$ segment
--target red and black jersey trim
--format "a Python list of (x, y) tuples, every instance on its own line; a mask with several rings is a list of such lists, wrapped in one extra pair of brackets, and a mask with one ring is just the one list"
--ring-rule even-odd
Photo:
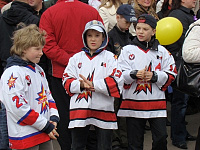
[(116, 122), (117, 120), (115, 112), (110, 111), (98, 110), (90, 109), (86, 108), (84, 109), (76, 109), (70, 110), (70, 121), (77, 120), (85, 120), (90, 118), (94, 118), (98, 120), (100, 120), (106, 122)]
[(75, 80), (77, 79), (74, 78), (71, 78), (67, 79), (64, 85), (65, 90), (66, 90), (69, 95), (69, 96), (73, 96), (74, 94), (70, 92), (71, 83)]
[(115, 79), (111, 76), (108, 77), (104, 79), (107, 89), (107, 90), (109, 94), (109, 96), (113, 97), (120, 98), (120, 91), (118, 87), (118, 84)]
[(175, 76), (171, 74), (167, 73), (168, 77), (167, 81), (166, 82), (161, 88), (162, 91), (165, 91), (171, 83), (171, 82), (175, 80)]

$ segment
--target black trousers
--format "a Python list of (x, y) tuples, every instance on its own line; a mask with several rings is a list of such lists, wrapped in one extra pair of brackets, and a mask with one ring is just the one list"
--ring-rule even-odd
[[(85, 127), (79, 127), (71, 129), (72, 137), (72, 150), (85, 150), (85, 148), (87, 145), (88, 140), (87, 138), (89, 134), (90, 130), (90, 125), (89, 125)], [(93, 150), (111, 150), (112, 148), (112, 130), (110, 129), (104, 129), (94, 126), (95, 128), (95, 132), (94, 136), (96, 136), (97, 141), (98, 142), (93, 145), (97, 147), (93, 147)]]
[(50, 89), (52, 93), (52, 95), (54, 99), (55, 100), (59, 115), (60, 119), (59, 124), (58, 122), (57, 130), (59, 134), (58, 141), (60, 145), (61, 149), (62, 150), (71, 150), (71, 133), (69, 129), (68, 130), (69, 120), (69, 110), (70, 96), (66, 94), (66, 92), (62, 84), (62, 80), (63, 79), (50, 76), (49, 78), (50, 80)]
[(128, 145), (128, 150), (143, 150), (144, 135), (146, 122), (148, 119), (148, 123), (149, 122), (152, 134), (152, 139), (153, 141), (152, 146), (152, 150), (167, 150), (167, 135), (166, 122), (166, 118), (151, 118), (147, 119), (139, 118), (127, 117), (129, 118), (126, 118), (127, 123), (127, 127)]

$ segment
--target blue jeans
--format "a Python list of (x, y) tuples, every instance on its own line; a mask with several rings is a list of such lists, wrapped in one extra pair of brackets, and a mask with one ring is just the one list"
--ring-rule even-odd
[(172, 142), (173, 144), (177, 143), (181, 143), (186, 142), (187, 131), (186, 128), (185, 119), (185, 115), (187, 107), (187, 104), (189, 97), (188, 95), (179, 91), (175, 89), (173, 89), (173, 97), (171, 103), (171, 136)]
[(8, 133), (7, 124), (6, 111), (5, 107), (1, 102), (0, 104), (2, 108), (0, 111), (0, 150), (3, 149), (10, 150), (9, 146)]

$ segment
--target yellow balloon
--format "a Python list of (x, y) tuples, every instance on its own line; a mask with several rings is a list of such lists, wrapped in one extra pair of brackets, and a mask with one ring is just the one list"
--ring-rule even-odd
[(183, 31), (183, 27), (181, 22), (176, 18), (172, 17), (166, 17), (162, 19), (157, 22), (156, 31), (156, 39), (158, 39), (158, 41), (159, 41), (161, 45), (168, 45), (172, 44), (178, 40), (181, 36)]

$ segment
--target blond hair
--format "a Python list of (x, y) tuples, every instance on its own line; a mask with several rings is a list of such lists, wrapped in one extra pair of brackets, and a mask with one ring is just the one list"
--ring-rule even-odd
[[(100, 4), (99, 8), (103, 7), (108, 8), (112, 7), (114, 5), (116, 9), (121, 5), (121, 1), (119, 0), (101, 0), (101, 6)], [(110, 3), (107, 3), (108, 2)], [(107, 4), (108, 4), (108, 5), (107, 6)]]
[(11, 47), (10, 54), (13, 55), (23, 56), (23, 52), (29, 48), (32, 47), (44, 46), (45, 44), (45, 38), (46, 32), (44, 30), (40, 30), (35, 24), (32, 24), (27, 26), (23, 23), (19, 23), (21, 24), (18, 24), (17, 28), (21, 28), (17, 30), (14, 33), (12, 38), (13, 42), (13, 46)]

